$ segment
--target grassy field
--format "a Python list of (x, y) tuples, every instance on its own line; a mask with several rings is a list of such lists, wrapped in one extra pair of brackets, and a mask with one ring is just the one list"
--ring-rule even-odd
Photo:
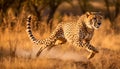
[[(19, 17), (15, 17), (14, 15), (15, 15), (13, 11), (10, 8), (7, 12), (7, 14), (4, 18), (3, 25), (0, 25), (0, 69), (120, 69), (120, 26), (119, 21), (120, 23), (120, 14), (117, 19), (116, 17), (117, 25), (119, 27), (115, 27), (118, 34), (114, 33), (114, 31), (111, 27), (111, 23), (110, 23), (109, 19), (103, 19), (103, 22), (101, 26), (97, 31), (96, 29), (92, 40), (91, 43), (93, 45), (99, 50), (99, 53), (95, 55), (95, 57), (90, 60), (89, 60), (86, 58), (89, 53), (85, 49), (76, 47), (73, 46), (68, 43), (61, 45), (56, 46), (49, 50), (45, 49), (37, 59), (35, 56), (40, 47), (41, 46), (34, 46), (31, 42), (27, 35), (26, 30), (26, 18), (28, 14), (29, 11), (24, 11), (24, 10), (19, 13)], [(68, 4), (67, 3), (63, 3), (57, 10), (55, 16), (56, 14), (56, 16), (53, 21), (53, 27), (52, 31), (54, 30), (57, 25), (59, 21), (68, 21), (74, 18), (74, 17), (71, 13), (73, 12), (77, 14), (81, 14), (81, 11), (79, 7), (80, 6), (75, 3), (73, 8)], [(36, 22), (32, 23), (32, 27), (33, 33), (36, 38), (43, 39), (49, 36), (50, 34), (50, 30), (48, 24), (47, 26), (45, 19), (48, 17), (44, 17), (42, 21), (39, 24), (37, 29), (36, 26)], [(103, 2), (102, 3), (96, 2), (92, 2), (97, 0), (94, 0), (90, 2), (95, 8), (99, 8), (103, 10), (106, 8)], [(65, 15), (63, 15), (63, 19), (59, 12), (66, 12), (66, 13), (70, 12), (69, 16)], [(38, 20), (35, 18), (33, 18), (33, 21)], [(13, 26), (11, 28), (12, 22), (13, 24)], [(17, 24), (14, 25), (14, 22), (15, 23)], [(22, 8), (26, 9), (25, 7)], [(99, 0), (102, 1), (104, 0)], [(58, 19), (61, 18), (60, 20)]]
[[(3, 33), (1, 30), (0, 41), (0, 69), (119, 69), (120, 67), (120, 40), (120, 35), (118, 34), (114, 34), (112, 29), (110, 28), (110, 24), (109, 20), (106, 19), (106, 21), (104, 18), (102, 26), (97, 30), (96, 31), (91, 43), (96, 47), (99, 49), (99, 53), (93, 58), (90, 60), (89, 60), (85, 57), (89, 54), (88, 53), (87, 51), (83, 49), (79, 49), (72, 46), (67, 43), (60, 46), (55, 47), (48, 51), (47, 50), (43, 51), (39, 57), (40, 58), (35, 58), (35, 53), (39, 50), (39, 46), (33, 46), (33, 45), (29, 39), (25, 31), (25, 28), (19, 28), (18, 26), (17, 30), (22, 29), (22, 31), (11, 31), (8, 29), (6, 29)], [(42, 39), (48, 37), (50, 34), (50, 32), (49, 32), (46, 24), (42, 23), (40, 25), (41, 29), (37, 31), (33, 32), (36, 37)], [(46, 33), (42, 32), (43, 29), (47, 29), (45, 32)], [(64, 18), (68, 18), (70, 17), (66, 17)]]

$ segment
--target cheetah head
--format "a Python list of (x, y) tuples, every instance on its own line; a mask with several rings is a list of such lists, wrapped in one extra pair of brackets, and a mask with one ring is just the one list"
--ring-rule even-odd
[(93, 29), (97, 29), (101, 26), (102, 16), (100, 13), (101, 12), (86, 12), (85, 17), (86, 15), (85, 22), (86, 26), (89, 28)]

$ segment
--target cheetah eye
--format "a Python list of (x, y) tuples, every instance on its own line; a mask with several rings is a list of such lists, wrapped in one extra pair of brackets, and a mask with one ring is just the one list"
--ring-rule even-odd
[(102, 17), (99, 18), (102, 19)]

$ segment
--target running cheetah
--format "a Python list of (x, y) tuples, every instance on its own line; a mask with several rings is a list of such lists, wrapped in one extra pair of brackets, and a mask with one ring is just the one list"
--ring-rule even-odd
[(94, 46), (90, 44), (90, 40), (92, 39), (94, 32), (94, 30), (99, 28), (101, 24), (102, 19), (102, 15), (100, 15), (100, 12), (86, 12), (86, 13), (79, 17), (80, 18), (75, 21), (67, 22), (65, 22), (59, 23), (55, 30), (52, 33), (48, 38), (41, 40), (35, 38), (32, 33), (30, 24), (31, 22), (31, 16), (29, 15), (27, 19), (27, 32), (29, 36), (32, 41), (33, 42), (38, 45), (42, 45), (40, 44), (45, 45), (41, 47), (39, 51), (36, 55), (36, 56), (40, 56), (39, 55), (42, 51), (43, 50), (48, 47), (52, 47), (59, 44), (63, 44), (67, 42), (71, 43), (74, 46), (84, 47), (86, 50), (90, 52), (90, 53), (87, 58), (90, 59), (93, 57), (94, 57), (95, 54), (99, 52), (98, 51)]

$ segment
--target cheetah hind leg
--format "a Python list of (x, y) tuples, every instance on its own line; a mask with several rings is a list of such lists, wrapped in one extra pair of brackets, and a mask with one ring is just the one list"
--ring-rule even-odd
[(52, 48), (59, 45), (65, 44), (67, 41), (65, 38), (61, 37), (57, 38), (57, 39), (54, 44), (54, 45), (49, 46), (47, 49), (47, 50), (51, 50), (51, 48)]
[(64, 38), (62, 37), (60, 37), (56, 40), (55, 45), (59, 45), (64, 44), (68, 41)]
[(47, 46), (45, 45), (41, 46), (41, 47), (37, 53), (36, 56), (37, 58), (46, 47), (48, 51), (49, 50), (53, 47), (59, 45), (66, 43), (67, 41), (65, 38), (61, 37), (60, 37), (55, 41), (55, 45)]
[(39, 56), (44, 49), (48, 47), (45, 45), (43, 45), (43, 47), (42, 45), (36, 55), (36, 57), (40, 57)]
[(52, 48), (59, 45), (65, 44), (67, 41), (65, 38), (62, 37), (58, 38), (55, 42), (55, 44), (48, 47), (47, 50), (51, 50), (51, 48)]

